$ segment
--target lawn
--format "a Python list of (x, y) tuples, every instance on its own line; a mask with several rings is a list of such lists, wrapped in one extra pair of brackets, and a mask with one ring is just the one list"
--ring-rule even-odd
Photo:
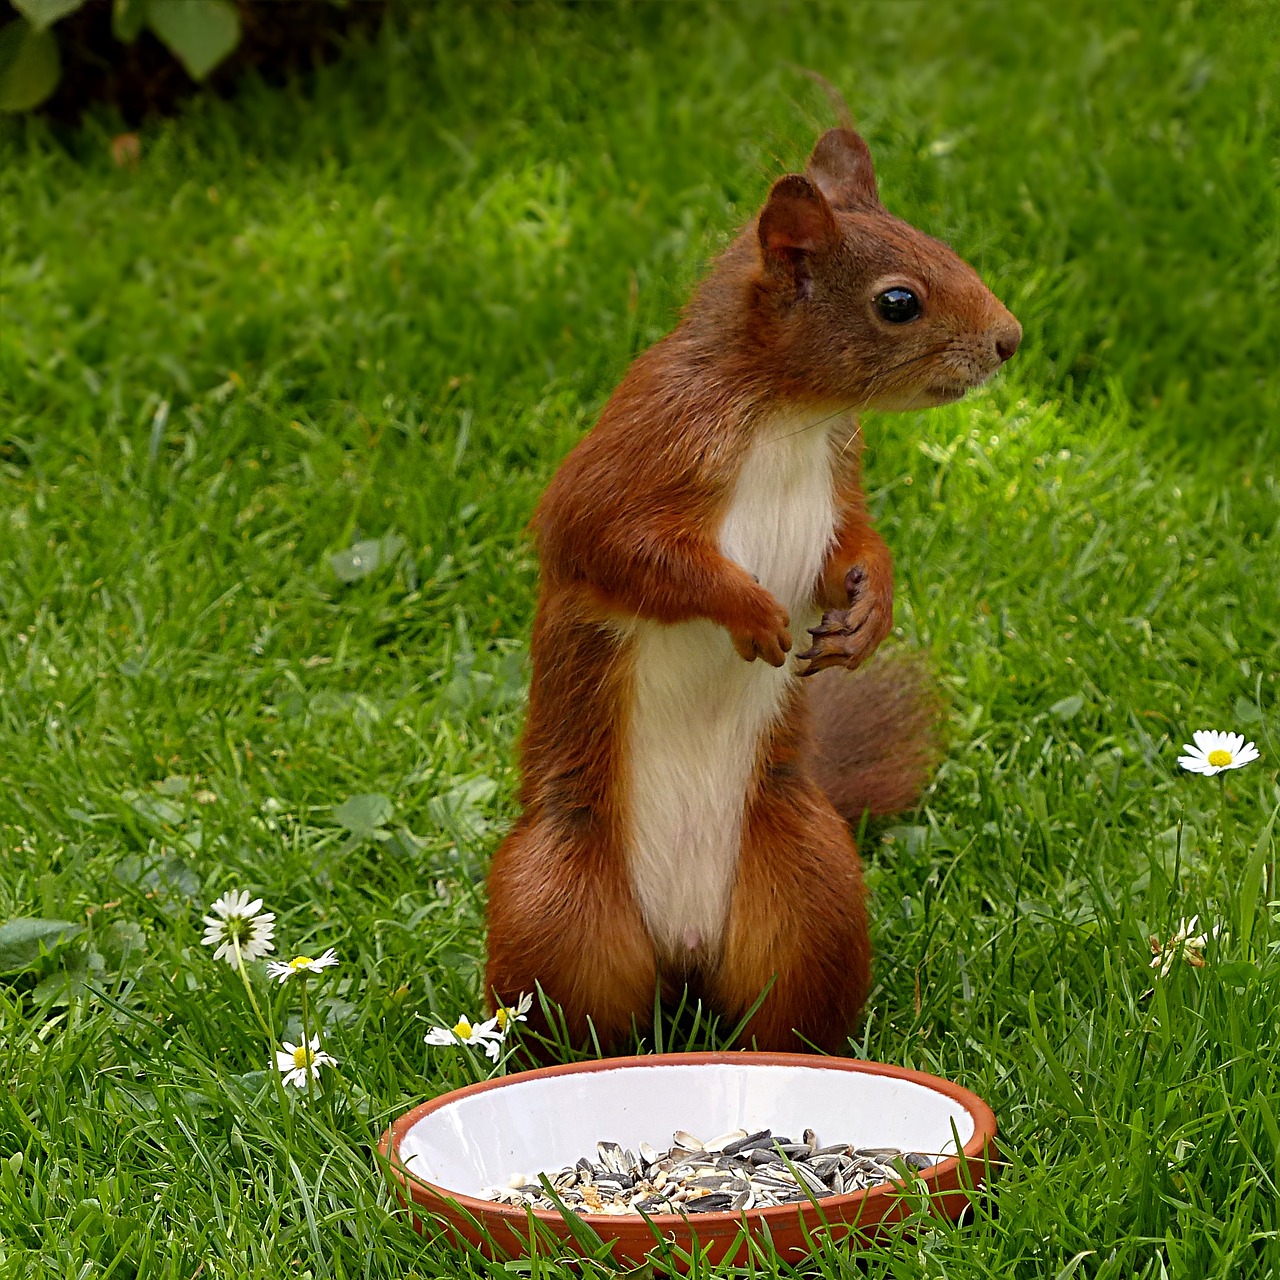
[[(665, 332), (706, 261), (831, 120), (825, 98), (794, 66), (817, 67), (845, 90), (875, 152), (886, 204), (967, 255), (1026, 326), (1024, 348), (994, 383), (956, 406), (866, 421), (872, 507), (898, 562), (898, 640), (931, 652), (950, 707), (949, 752), (919, 811), (865, 833), (877, 979), (856, 1054), (945, 1074), (992, 1102), (1007, 1167), (968, 1225), (921, 1224), (858, 1255), (832, 1247), (803, 1269), (758, 1258), (753, 1274), (894, 1277), (1259, 1277), (1280, 1274), (1280, 925), (1266, 824), (1280, 801), (1280, 103), (1280, 34), (1271, 4), (1113, 2), (1050, 5), (403, 6), (382, 35), (304, 82), (204, 100), (144, 129), (137, 172), (112, 165), (105, 114), (68, 133), (12, 120), (0, 132), (0, 917), (68, 921), (48, 952), (0, 932), (0, 1276), (245, 1279), (611, 1275), (545, 1258), (513, 1270), (417, 1237), (384, 1188), (370, 1149), (389, 1117), (474, 1075), (464, 1054), (423, 1044), (428, 1026), (479, 1009), (485, 862), (510, 817), (537, 565), (524, 528), (539, 492), (636, 352)], [(200, 940), (208, 904), (233, 888), (264, 898), (285, 955), (336, 948), (342, 964), (312, 982), (314, 1017), (339, 1065), (311, 1106), (282, 1091), (243, 984)], [(1240, 729), (1263, 757), (1219, 782), (1180, 771), (1175, 758), (1195, 728)], [(1204, 965), (1152, 969), (1150, 942), (1192, 916), (1211, 929)], [(297, 998), (253, 969), (254, 992), (276, 1032), (299, 1033)]]

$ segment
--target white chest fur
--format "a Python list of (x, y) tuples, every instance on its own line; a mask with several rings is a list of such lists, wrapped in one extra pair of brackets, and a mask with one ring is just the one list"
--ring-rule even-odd
[[(635, 627), (635, 674), (629, 722), (629, 862), (631, 878), (647, 924), (661, 952), (673, 960), (694, 951), (715, 955), (727, 919), (740, 847), (743, 814), (756, 764), (794, 676), (794, 655), (783, 669), (739, 658), (726, 631), (708, 620), (668, 626), (643, 621)], [(835, 514), (831, 438), (828, 423), (789, 419), (761, 431), (749, 449), (719, 533), (721, 551), (755, 576), (792, 614), (793, 654), (802, 650), (816, 613), (813, 602), (817, 580), (834, 536)]]

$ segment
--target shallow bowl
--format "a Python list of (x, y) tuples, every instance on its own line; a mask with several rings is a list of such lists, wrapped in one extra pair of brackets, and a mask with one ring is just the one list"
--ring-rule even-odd
[[(423, 1213), (492, 1256), (521, 1256), (532, 1248), (528, 1210), (479, 1198), (486, 1187), (505, 1186), (513, 1174), (559, 1169), (595, 1152), (597, 1141), (612, 1140), (633, 1151), (642, 1140), (664, 1151), (678, 1128), (707, 1139), (740, 1127), (750, 1132), (765, 1128), (796, 1138), (811, 1127), (824, 1145), (842, 1142), (940, 1155), (939, 1163), (919, 1174), (938, 1212), (957, 1219), (994, 1156), (995, 1116), (980, 1098), (956, 1084), (919, 1072), (880, 1063), (789, 1054), (703, 1053), (608, 1059), (517, 1073), (457, 1090), (422, 1104), (398, 1119), (384, 1134), (380, 1146), (401, 1202)], [(897, 1187), (886, 1185), (817, 1202), (690, 1217), (584, 1214), (581, 1219), (613, 1247), (614, 1261), (640, 1263), (662, 1239), (682, 1250), (703, 1249), (709, 1261), (745, 1258), (749, 1233), (790, 1261), (810, 1254), (815, 1238), (869, 1235), (911, 1211)], [(534, 1212), (543, 1228), (573, 1248), (574, 1232), (559, 1213)]]

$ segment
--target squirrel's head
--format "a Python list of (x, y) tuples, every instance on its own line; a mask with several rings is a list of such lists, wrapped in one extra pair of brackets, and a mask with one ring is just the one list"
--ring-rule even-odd
[(768, 357), (771, 377), (796, 391), (858, 408), (901, 410), (945, 404), (987, 380), (1016, 351), (1022, 335), (1019, 321), (994, 297), (973, 269), (945, 245), (889, 214), (880, 202), (869, 148), (852, 129), (831, 129), (820, 138), (802, 175), (789, 174), (776, 181), (754, 225), (759, 261), (751, 281), (752, 328)]

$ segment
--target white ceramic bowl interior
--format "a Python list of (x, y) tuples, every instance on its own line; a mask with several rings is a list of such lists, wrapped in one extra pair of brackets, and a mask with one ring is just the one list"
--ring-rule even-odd
[(798, 1141), (804, 1129), (813, 1127), (823, 1145), (841, 1142), (951, 1156), (974, 1135), (974, 1119), (959, 1101), (917, 1082), (872, 1073), (823, 1068), (817, 1060), (813, 1066), (720, 1063), (623, 1066), (519, 1081), (459, 1099), (426, 1115), (406, 1132), (399, 1147), (400, 1160), (413, 1175), (461, 1195), (478, 1196), (487, 1188), (506, 1185), (513, 1174), (557, 1169), (594, 1154), (598, 1140), (613, 1140), (632, 1150), (643, 1140), (661, 1151), (670, 1146), (673, 1132), (680, 1128), (706, 1140), (740, 1127), (751, 1132), (767, 1128)]

